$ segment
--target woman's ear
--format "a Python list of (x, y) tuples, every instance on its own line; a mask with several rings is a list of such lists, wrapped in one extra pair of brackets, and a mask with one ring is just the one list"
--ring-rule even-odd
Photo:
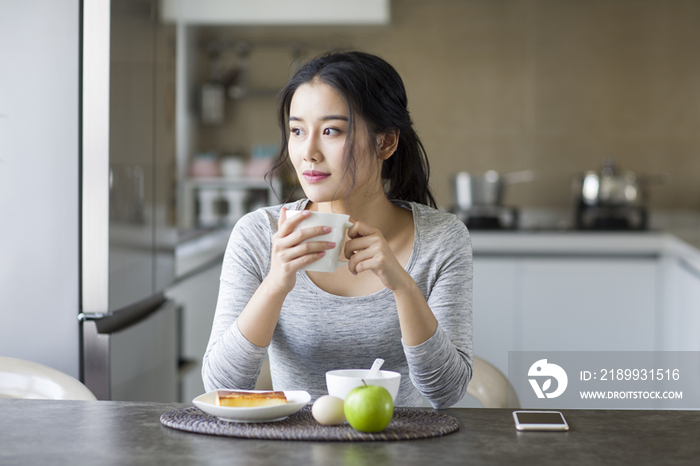
[(397, 148), (399, 140), (399, 130), (395, 130), (380, 135), (378, 138), (379, 139), (378, 148), (378, 158), (382, 160), (386, 160), (393, 155)]

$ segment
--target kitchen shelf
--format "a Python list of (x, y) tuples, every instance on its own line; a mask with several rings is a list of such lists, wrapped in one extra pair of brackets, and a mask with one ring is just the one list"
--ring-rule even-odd
[(209, 219), (203, 224), (198, 217), (198, 198), (201, 192), (206, 190), (214, 202), (226, 201), (226, 193), (235, 192), (247, 193), (249, 198), (245, 202), (241, 209), (240, 215), (266, 205), (274, 205), (280, 201), (276, 193), (281, 193), (282, 187), (280, 180), (273, 177), (270, 184), (263, 178), (241, 177), (203, 177), (201, 178), (189, 178), (183, 182), (183, 224), (191, 228), (199, 227), (232, 226), (238, 218), (233, 217), (222, 214), (218, 220)]

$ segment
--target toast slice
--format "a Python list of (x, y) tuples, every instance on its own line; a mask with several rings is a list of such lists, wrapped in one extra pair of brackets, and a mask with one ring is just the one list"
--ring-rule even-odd
[(216, 397), (216, 405), (232, 407), (251, 407), (268, 406), (286, 404), (287, 400), (283, 391), (274, 391), (253, 393), (230, 390), (217, 390)]

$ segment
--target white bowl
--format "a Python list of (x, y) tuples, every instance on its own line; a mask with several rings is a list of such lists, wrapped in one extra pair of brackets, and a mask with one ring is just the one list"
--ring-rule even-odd
[(349, 369), (345, 370), (335, 370), (326, 372), (326, 382), (329, 395), (337, 397), (344, 400), (350, 391), (355, 388), (363, 385), (363, 381), (368, 385), (377, 385), (386, 388), (394, 402), (398, 393), (401, 376), (398, 372), (380, 370), (376, 378), (371, 379), (365, 378), (369, 373), (369, 369), (360, 369), (358, 370)]

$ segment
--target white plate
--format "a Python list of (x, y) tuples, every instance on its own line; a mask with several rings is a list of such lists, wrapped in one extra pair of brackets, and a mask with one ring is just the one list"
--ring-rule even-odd
[[(216, 390), (197, 396), (193, 402), (198, 408), (207, 413), (217, 417), (222, 420), (232, 422), (266, 422), (279, 421), (300, 410), (311, 401), (311, 395), (305, 391), (283, 391), (287, 399), (286, 404), (268, 406), (252, 407), (236, 407), (220, 406), (216, 405)], [(255, 393), (266, 392), (263, 390), (239, 390), (241, 391)]]

